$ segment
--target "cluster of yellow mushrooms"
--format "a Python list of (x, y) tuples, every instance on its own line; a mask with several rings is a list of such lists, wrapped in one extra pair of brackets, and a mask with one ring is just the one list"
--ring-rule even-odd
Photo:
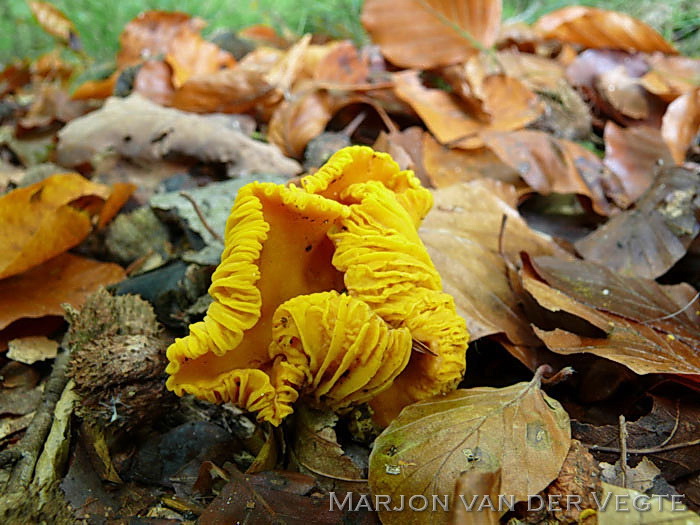
[(401, 171), (389, 155), (358, 146), (341, 149), (316, 173), (302, 178), (299, 186), (257, 182), (246, 185), (238, 193), (226, 226), (225, 247), (209, 291), (213, 301), (203, 321), (192, 325), (188, 336), (177, 340), (168, 348), (167, 387), (179, 395), (189, 393), (212, 402), (232, 402), (277, 426), (293, 409), (293, 404), (301, 395), (317, 406), (337, 410), (370, 401), (378, 421), (387, 424), (406, 404), (454, 389), (463, 376), (468, 335), (464, 320), (456, 314), (453, 298), (442, 291), (441, 280), (416, 230), (432, 205), (432, 196), (411, 171)]

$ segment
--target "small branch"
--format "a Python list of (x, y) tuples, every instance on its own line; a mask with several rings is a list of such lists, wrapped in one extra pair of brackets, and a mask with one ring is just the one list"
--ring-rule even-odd
[[(653, 447), (637, 449), (631, 448), (627, 448), (627, 454), (637, 454), (642, 455), (663, 453), (669, 451), (700, 445), (700, 439), (671, 444), (661, 445)], [(621, 449), (617, 447), (611, 447), (601, 446), (594, 444), (585, 444), (583, 445), (594, 451), (616, 453), (620, 453)]]
[(223, 244), (224, 244), (224, 240), (219, 233), (216, 232), (209, 224), (200, 209), (197, 203), (192, 196), (182, 190), (179, 194), (181, 196), (188, 200), (192, 205), (200, 221), (205, 228), (212, 236)]
[(621, 445), (620, 458), (621, 479), (623, 488), (628, 488), (627, 483), (628, 476), (627, 471), (627, 443), (628, 433), (626, 425), (626, 421), (624, 415), (619, 415), (619, 437)]
[(35, 466), (53, 422), (55, 407), (69, 380), (66, 373), (69, 353), (64, 352), (56, 358), (52, 372), (47, 381), (41, 403), (38, 408), (22, 440), (16, 449), (21, 455), (15, 464), (5, 488), (4, 494), (12, 494), (26, 491), (33, 478)]

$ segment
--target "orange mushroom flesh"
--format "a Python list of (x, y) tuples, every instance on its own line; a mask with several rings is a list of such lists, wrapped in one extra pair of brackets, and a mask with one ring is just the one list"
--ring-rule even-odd
[[(228, 223), (222, 262), (214, 274), (210, 293), (214, 300), (204, 320), (191, 326), (189, 336), (175, 341), (168, 350), (168, 387), (179, 395), (188, 392), (213, 402), (232, 401), (247, 410), (258, 411), (258, 418), (278, 425), (293, 409), (292, 405), (301, 394), (317, 405), (338, 410), (357, 403), (371, 401), (379, 421), (386, 424), (408, 403), (453, 389), (463, 375), (468, 335), (464, 321), (456, 314), (453, 298), (441, 291), (441, 281), (416, 231), (432, 204), (432, 197), (411, 171), (401, 171), (390, 157), (365, 147), (351, 147), (337, 152), (317, 174), (303, 178), (300, 187), (255, 183), (240, 189)], [(426, 352), (411, 352), (412, 346), (423, 347)]]
[(180, 395), (185, 392), (216, 402), (237, 400), (236, 386), (227, 381), (227, 375), (236, 370), (236, 381), (240, 382), (240, 369), (252, 369), (267, 373), (272, 365), (267, 349), (271, 339), (272, 315), (281, 303), (296, 296), (325, 290), (342, 289), (342, 275), (331, 264), (333, 246), (326, 234), (335, 221), (348, 210), (337, 203), (299, 190), (268, 183), (253, 183), (240, 190), (228, 222), (222, 261), (213, 275), (209, 292), (214, 300), (204, 320), (191, 326), (189, 336), (178, 340), (168, 349), (168, 387)]

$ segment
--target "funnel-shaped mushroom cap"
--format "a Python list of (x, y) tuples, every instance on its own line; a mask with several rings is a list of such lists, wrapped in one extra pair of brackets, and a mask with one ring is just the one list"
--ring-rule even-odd
[(401, 204), (397, 194), (377, 182), (355, 183), (341, 193), (340, 200), (348, 203), (352, 213), (343, 219), (328, 233), (336, 248), (333, 258), (333, 265), (344, 273), (344, 281), (349, 294), (369, 305), (378, 315), (392, 326), (408, 328), (413, 338), (429, 349), (428, 353), (414, 352), (407, 367), (390, 388), (372, 403), (379, 421), (385, 423), (394, 418), (403, 407), (418, 400), (454, 389), (463, 376), (465, 368), (465, 353), (469, 338), (465, 321), (457, 314), (453, 298), (442, 291), (441, 280), (424, 246), (411, 222), (410, 214)]
[(342, 288), (342, 276), (331, 264), (333, 246), (326, 234), (335, 221), (348, 213), (347, 208), (334, 201), (293, 188), (267, 183), (252, 183), (240, 189), (227, 223), (225, 246), (221, 262), (213, 275), (209, 292), (214, 300), (203, 321), (192, 325), (188, 336), (177, 340), (168, 348), (167, 387), (180, 395), (186, 392), (214, 402), (231, 401), (249, 410), (254, 410), (259, 400), (274, 395), (267, 373), (272, 365), (267, 349), (271, 340), (272, 316), (279, 305), (296, 296), (315, 292)]

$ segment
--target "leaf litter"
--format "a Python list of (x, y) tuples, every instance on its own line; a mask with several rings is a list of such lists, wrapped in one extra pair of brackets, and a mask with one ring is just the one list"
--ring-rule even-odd
[[(0, 241), (0, 349), (6, 350), (0, 363), (0, 514), (7, 523), (140, 519), (216, 523), (246, 520), (257, 523), (557, 523), (698, 521), (700, 482), (695, 397), (700, 385), (698, 134), (698, 59), (679, 55), (674, 44), (629, 14), (573, 5), (544, 15), (532, 25), (503, 23), (501, 2), (366, 1), (361, 19), (374, 45), (363, 46), (318, 35), (279, 34), (265, 25), (230, 33), (240, 46), (201, 36), (205, 21), (180, 12), (146, 11), (125, 26), (112, 71), (93, 71), (74, 23), (48, 1), (28, 2), (38, 24), (55, 39), (57, 49), (36, 59), (8, 65), (0, 75)], [(234, 406), (175, 396), (165, 389), (166, 347), (203, 316), (213, 300), (206, 292), (221, 255), (229, 211), (239, 189), (252, 180), (299, 186), (298, 174), (317, 171), (337, 149), (362, 143), (386, 152), (430, 189), (433, 206), (417, 231), (471, 335), (464, 381), (442, 396), (410, 405), (384, 429), (366, 404), (333, 414), (298, 405), (293, 416), (275, 430)], [(380, 502), (401, 497), (448, 498), (450, 509), (437, 513), (389, 512)], [(616, 511), (605, 497), (667, 499), (637, 514)], [(581, 507), (530, 509), (527, 501), (533, 498), (580, 498)], [(411, 349), (426, 363), (437, 357), (427, 342), (413, 340)], [(482, 509), (478, 513), (454, 502), (479, 496)], [(512, 509), (488, 507), (501, 496), (513, 497)], [(670, 510), (669, 498), (675, 495), (692, 511)]]

